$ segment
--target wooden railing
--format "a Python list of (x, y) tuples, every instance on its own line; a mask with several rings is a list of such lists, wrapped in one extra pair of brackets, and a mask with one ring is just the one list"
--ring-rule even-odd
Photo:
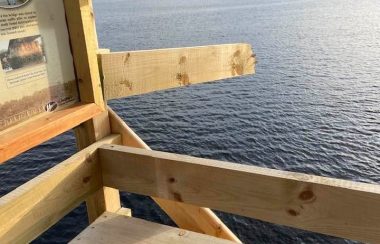
[[(150, 196), (172, 219), (181, 228), (241, 242), (208, 207), (214, 209), (317, 232), (367, 242), (380, 242), (380, 186), (249, 166), (228, 163), (152, 151), (113, 111), (106, 108), (106, 99), (143, 94), (148, 92), (255, 73), (256, 59), (250, 45), (242, 43), (199, 47), (112, 53), (106, 50), (100, 50), (98, 46), (91, 0), (64, 0), (65, 10), (81, 103), (64, 110), (40, 116), (0, 132), (0, 164), (17, 155), (70, 129), (75, 128), (78, 147), (81, 151), (0, 199), (0, 243), (10, 243), (29, 242), (45, 231), (82, 202), (86, 201), (89, 220), (93, 221), (104, 212), (119, 212), (121, 208), (119, 190), (128, 191)], [(121, 146), (106, 144), (121, 144)]]
[(0, 132), (0, 165), (10, 159), (44, 142), (79, 125), (84, 122), (101, 113), (102, 109), (92, 102), (88, 104), (77, 104), (59, 111), (53, 113), (49, 113), (38, 116), (23, 123)]
[[(193, 205), (170, 200), (156, 197), (151, 197), (167, 215), (181, 228), (218, 237), (240, 243), (238, 238), (210, 209)], [(134, 132), (112, 109), (108, 109), (111, 131), (111, 133), (122, 135), (122, 141), (121, 145), (150, 150), (149, 146), (141, 139)]]
[[(111, 126), (114, 134), (108, 136), (90, 146), (10, 193), (0, 199), (0, 243), (14, 243), (31, 241), (46, 230), (82, 202), (101, 188), (110, 187), (125, 191), (151, 196), (164, 208), (167, 201), (171, 211), (185, 212), (173, 208), (173, 203), (180, 208), (183, 203), (188, 211), (188, 206), (193, 206), (188, 213), (203, 229), (207, 229), (207, 225), (219, 225), (226, 230), (222, 222), (209, 223), (202, 220), (202, 211), (208, 209), (196, 206), (201, 206), (284, 225), (335, 236), (361, 241), (375, 243), (380, 242), (380, 186), (297, 173), (231, 163), (149, 150), (109, 144), (130, 144), (135, 147), (144, 147), (144, 143), (129, 129), (118, 122), (110, 110)], [(122, 129), (122, 133), (115, 134)]]
[(216, 45), (162, 49), (103, 53), (98, 55), (101, 63), (105, 100), (143, 94), (156, 91), (224, 79), (245, 75), (254, 74), (256, 59), (250, 44), (244, 43)]
[(99, 157), (102, 167), (104, 185), (124, 191), (182, 202), (262, 220), (274, 223), (330, 235), (374, 243), (380, 241), (380, 186), (330, 178), (244, 165), (162, 152), (146, 150), (114, 145), (104, 145), (99, 148)]
[(87, 197), (103, 187), (100, 166), (97, 155), (97, 148), (104, 143), (118, 143), (121, 139), (119, 135), (111, 135), (81, 151), (49, 170), (4, 196), (0, 200), (0, 243), (27, 243), (36, 238), (86, 199)]

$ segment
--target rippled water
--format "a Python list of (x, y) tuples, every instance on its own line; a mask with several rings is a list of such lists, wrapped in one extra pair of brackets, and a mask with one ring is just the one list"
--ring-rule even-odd
[[(95, 0), (95, 7), (100, 45), (116, 51), (240, 42), (252, 43), (259, 61), (256, 75), (205, 84), (113, 101), (109, 103), (145, 141), (154, 149), (228, 161), (366, 182), (380, 183), (380, 2), (376, 0), (370, 1), (333, 0), (307, 1), (246, 0), (232, 1), (220, 0), (162, 1)], [(51, 167), (75, 151), (72, 133), (68, 133), (23, 155), (0, 167), (0, 195), (4, 194), (41, 172)], [(242, 217), (218, 213), (230, 228), (246, 243), (343, 243), (348, 241), (289, 228), (282, 227)], [(86, 225), (85, 207), (81, 206), (36, 241), (40, 243), (67, 242)], [(152, 201), (145, 197), (123, 194), (123, 205), (132, 208), (136, 216), (167, 224), (172, 224), (165, 214), (160, 211)], [(58, 146), (59, 151), (51, 151)]]

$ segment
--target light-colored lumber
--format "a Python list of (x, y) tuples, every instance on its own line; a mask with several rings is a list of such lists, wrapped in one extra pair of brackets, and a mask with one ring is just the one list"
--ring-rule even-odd
[(121, 208), (117, 211), (115, 212), (119, 215), (124, 215), (122, 216), (132, 217), (132, 213), (131, 209), (127, 208), (123, 208), (123, 207)]
[(116, 244), (135, 244), (139, 243), (150, 244), (166, 244), (170, 243), (193, 244), (195, 243), (200, 244), (208, 244), (212, 243), (219, 244), (224, 244), (233, 243), (233, 242), (206, 235), (155, 223), (149, 222), (145, 220), (134, 218), (106, 212), (69, 243), (73, 244), (77, 243), (86, 244), (107, 244), (111, 243)]
[(179, 48), (138, 51), (117, 52), (106, 54), (100, 54), (102, 66), (104, 93), (105, 99), (110, 99), (142, 94), (160, 90), (185, 86), (210, 81), (218, 80), (242, 75), (253, 74), (255, 71), (255, 65), (256, 59), (249, 44), (241, 43), (236, 44), (230, 44)]
[(102, 181), (100, 168), (96, 151), (99, 146), (106, 143), (120, 143), (120, 135), (111, 135), (81, 151), (54, 167), (28, 182), (6, 195), (0, 198), (0, 243), (28, 243), (38, 236), (86, 199), (86, 197), (93, 193), (102, 187)]
[[(159, 205), (180, 228), (210, 235), (240, 243), (238, 238), (210, 209), (165, 199), (155, 197), (151, 198)], [(150, 149), (134, 132), (116, 113), (109, 108), (109, 114), (111, 129), (112, 133), (117, 133), (122, 135), (122, 145), (145, 149)]]
[(0, 164), (56, 136), (67, 131), (101, 113), (102, 109), (94, 103), (90, 104), (77, 104), (71, 107), (66, 108), (62, 110), (44, 114), (31, 119), (27, 121), (0, 132)]
[(120, 198), (119, 191), (116, 189), (108, 187), (102, 187), (98, 189), (98, 191), (90, 195), (86, 200), (87, 213), (90, 224), (91, 223), (105, 211), (116, 212), (121, 208)]
[(325, 234), (366, 242), (375, 243), (380, 243), (380, 185), (360, 183), (356, 182), (283, 171), (206, 159), (115, 145), (105, 145), (99, 148), (99, 155), (102, 167), (104, 185), (117, 188), (124, 191), (178, 201), (254, 218), (278, 224), (290, 226)]
[(98, 45), (94, 17), (91, 0), (64, 0), (65, 9), (69, 33), (77, 78), (81, 101), (86, 102), (93, 102), (104, 108), (105, 105), (102, 93), (97, 57)]
[[(65, 9), (76, 73), (79, 90), (79, 94), (81, 101), (86, 101), (98, 104), (104, 111), (103, 113), (89, 121), (77, 127), (75, 131), (76, 135), (78, 150), (82, 149), (110, 134), (110, 126), (103, 96), (100, 78), (100, 73), (97, 56), (98, 52), (98, 42), (96, 33), (94, 15), (91, 0), (64, 0)], [(116, 211), (121, 208), (119, 192), (115, 189), (105, 187), (87, 199), (86, 203), (88, 216), (90, 222), (94, 221), (97, 217), (105, 211)]]

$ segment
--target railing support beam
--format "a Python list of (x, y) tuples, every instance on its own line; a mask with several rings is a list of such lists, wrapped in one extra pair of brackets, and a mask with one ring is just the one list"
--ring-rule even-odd
[(376, 243), (380, 241), (380, 185), (368, 184), (270, 169), (174, 154), (115, 145), (105, 145), (99, 148), (99, 155), (102, 167), (104, 185), (126, 191), (214, 209), (271, 222), (325, 234), (367, 242)]

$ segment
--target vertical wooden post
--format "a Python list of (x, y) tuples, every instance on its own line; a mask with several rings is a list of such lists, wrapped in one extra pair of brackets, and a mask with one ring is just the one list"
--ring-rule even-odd
[[(77, 144), (80, 149), (85, 147), (94, 142), (111, 133), (110, 119), (106, 110), (101, 87), (100, 71), (98, 65), (97, 54), (98, 46), (91, 0), (64, 0), (68, 25), (75, 65), (77, 78), (79, 85), (79, 91), (81, 100), (85, 102), (93, 102), (100, 106), (104, 111), (102, 114), (83, 124), (76, 129)], [(239, 240), (210, 210), (197, 207), (184, 206), (184, 210), (175, 206), (175, 204), (163, 204), (168, 207), (163, 209), (171, 216), (176, 216), (176, 221), (185, 228), (217, 236), (238, 242)], [(120, 198), (118, 190), (110, 188), (103, 188), (86, 201), (89, 219), (92, 223), (103, 211), (117, 212), (120, 208)]]
[[(67, 22), (69, 31), (74, 62), (81, 101), (85, 102), (94, 103), (103, 109), (103, 113), (89, 121), (82, 124), (75, 129), (78, 149), (82, 149), (102, 138), (110, 134), (110, 126), (105, 103), (102, 92), (97, 55), (98, 43), (96, 33), (94, 17), (92, 6), (92, 0), (64, 0)], [(121, 208), (119, 191), (115, 189), (105, 187), (90, 197), (86, 200), (88, 215), (90, 223), (93, 221), (105, 211), (115, 212)]]

